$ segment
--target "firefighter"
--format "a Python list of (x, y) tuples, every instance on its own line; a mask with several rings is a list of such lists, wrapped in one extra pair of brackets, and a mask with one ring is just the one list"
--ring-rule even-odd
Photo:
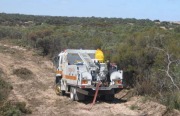
[(97, 49), (95, 55), (95, 59), (96, 59), (101, 63), (105, 62), (104, 61), (104, 56), (103, 52), (99, 49)]

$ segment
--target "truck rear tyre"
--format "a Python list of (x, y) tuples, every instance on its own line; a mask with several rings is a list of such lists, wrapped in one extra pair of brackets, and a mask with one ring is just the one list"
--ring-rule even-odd
[(100, 96), (101, 99), (107, 101), (113, 101), (114, 99), (114, 94), (108, 94)]
[(71, 87), (70, 90), (70, 99), (73, 101), (75, 101), (75, 95), (76, 93), (74, 87)]
[(82, 93), (77, 92), (75, 87), (70, 87), (70, 99), (73, 101), (81, 101), (85, 99), (85, 95), (81, 94)]

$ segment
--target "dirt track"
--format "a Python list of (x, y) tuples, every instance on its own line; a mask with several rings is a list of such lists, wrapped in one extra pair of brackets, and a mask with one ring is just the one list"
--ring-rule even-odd
[[(69, 116), (73, 115), (77, 116), (81, 115), (82, 116), (86, 115), (99, 116), (110, 116), (114, 115), (123, 116), (141, 116), (150, 115), (159, 116), (163, 115), (166, 111), (166, 107), (157, 103), (148, 101), (144, 102), (141, 97), (135, 97), (130, 100), (126, 102), (122, 100), (118, 99), (121, 93), (118, 94), (116, 99), (114, 102), (110, 103), (102, 101), (97, 102), (95, 106), (93, 106), (92, 110), (86, 110), (91, 106), (90, 101), (80, 102), (72, 102), (68, 97), (68, 95), (63, 97), (61, 96), (57, 96), (54, 91), (54, 71), (52, 62), (47, 59), (37, 55), (32, 50), (28, 50), (15, 46), (0, 44), (0, 66), (3, 70), (6, 76), (6, 81), (12, 83), (13, 89), (8, 99), (14, 101), (23, 101), (27, 103), (27, 107), (32, 110), (32, 114), (28, 114), (31, 116), (60, 116), (64, 115), (65, 116), (69, 115)], [(25, 68), (33, 72), (33, 77), (28, 79), (23, 79), (14, 74), (13, 71), (21, 68)]]

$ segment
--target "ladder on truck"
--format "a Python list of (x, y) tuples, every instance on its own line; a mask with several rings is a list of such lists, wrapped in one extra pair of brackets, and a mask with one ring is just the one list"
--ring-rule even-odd
[(96, 66), (90, 57), (87, 53), (78, 53), (78, 54), (83, 61), (85, 65), (89, 68), (92, 67), (96, 67)]

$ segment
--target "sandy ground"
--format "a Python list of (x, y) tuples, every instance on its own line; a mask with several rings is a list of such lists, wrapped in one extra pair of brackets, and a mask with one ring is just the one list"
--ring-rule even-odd
[[(32, 114), (27, 114), (30, 116), (80, 116), (78, 115), (85, 116), (142, 116), (161, 116), (165, 114), (167, 110), (165, 106), (159, 104), (151, 101), (145, 101), (143, 97), (133, 97), (127, 101), (119, 98), (127, 92), (125, 90), (117, 94), (116, 98), (113, 102), (109, 102), (98, 100), (91, 110), (87, 110), (91, 107), (91, 100), (82, 102), (71, 101), (68, 96), (57, 96), (54, 91), (54, 78), (55, 74), (54, 68), (52, 63), (49, 59), (38, 56), (34, 51), (30, 50), (16, 46), (8, 45), (0, 43), (0, 66), (5, 74), (6, 76), (5, 80), (11, 83), (13, 89), (10, 94), (8, 99), (14, 101), (26, 102), (28, 108), (32, 109)], [(13, 71), (20, 68), (26, 68), (33, 72), (33, 78), (26, 79), (26, 80), (14, 75)], [(180, 115), (180, 114), (177, 110), (175, 115)]]

